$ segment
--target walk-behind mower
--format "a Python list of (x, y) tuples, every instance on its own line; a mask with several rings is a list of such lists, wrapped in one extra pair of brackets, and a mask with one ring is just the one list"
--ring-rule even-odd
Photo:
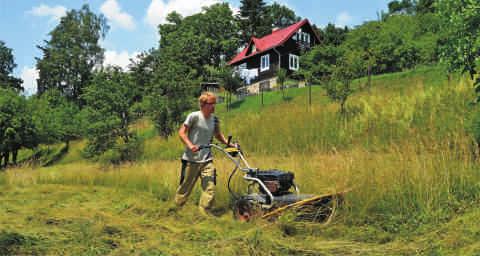
[[(223, 148), (215, 144), (201, 145), (199, 149), (209, 148), (213, 148), (224, 153), (233, 162), (235, 166), (229, 177), (227, 187), (233, 198), (233, 209), (234, 217), (242, 221), (249, 221), (256, 218), (260, 218), (272, 220), (278, 217), (287, 211), (293, 212), (296, 220), (317, 222), (328, 224), (334, 216), (338, 205), (342, 202), (343, 196), (347, 191), (327, 193), (322, 195), (301, 194), (298, 187), (294, 182), (294, 173), (287, 171), (272, 169), (264, 170), (250, 167), (239, 147), (231, 147)], [(231, 186), (232, 178), (238, 169), (244, 173), (243, 179), (248, 182), (246, 194), (240, 195), (231, 190)], [(227, 140), (231, 141), (231, 135)]]

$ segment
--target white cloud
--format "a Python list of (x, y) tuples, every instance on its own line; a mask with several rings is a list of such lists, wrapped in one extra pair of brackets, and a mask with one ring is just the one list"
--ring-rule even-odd
[(37, 79), (39, 78), (39, 74), (38, 70), (34, 67), (32, 68), (25, 66), (24, 66), (21, 73), (20, 77), (23, 81), (24, 94), (27, 95), (32, 95), (36, 93), (37, 89)]
[(121, 67), (124, 71), (128, 70), (128, 65), (131, 64), (131, 59), (136, 60), (139, 53), (140, 52), (134, 52), (130, 54), (126, 51), (118, 52), (110, 50), (107, 50), (105, 53), (104, 66), (107, 66), (112, 65)]
[(50, 17), (51, 22), (60, 20), (60, 18), (66, 14), (67, 10), (64, 6), (56, 5), (58, 6), (51, 7), (44, 4), (39, 5), (41, 6), (34, 7), (27, 13), (29, 13), (35, 16), (39, 16), (41, 17), (45, 16)]
[(213, 4), (220, 3), (220, 0), (171, 0), (166, 3), (162, 0), (152, 0), (148, 8), (145, 20), (148, 24), (155, 27), (159, 24), (165, 23), (167, 15), (172, 12), (175, 11), (184, 16), (189, 16), (194, 14), (200, 12), (203, 6), (209, 6)]
[(114, 24), (122, 28), (126, 29), (131, 30), (135, 29), (135, 23), (133, 17), (127, 13), (122, 11), (116, 0), (107, 0), (101, 5), (100, 10), (107, 18), (109, 20)]
[(344, 27), (352, 24), (353, 18), (348, 12), (344, 11), (345, 12), (342, 12), (336, 17), (335, 24), (338, 27)]

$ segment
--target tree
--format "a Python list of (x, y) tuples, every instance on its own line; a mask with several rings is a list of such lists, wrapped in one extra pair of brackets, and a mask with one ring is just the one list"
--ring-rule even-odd
[(196, 71), (198, 77), (207, 76), (204, 66), (209, 65), (218, 67), (226, 59), (231, 59), (234, 55), (239, 42), (238, 33), (238, 28), (228, 4), (227, 3), (217, 4), (204, 8), (204, 12), (183, 18), (175, 13), (170, 13), (166, 19), (170, 19), (170, 23), (159, 25), (159, 31), (161, 40), (159, 48), (161, 52), (175, 52), (176, 56), (175, 60), (191, 68)]
[(68, 146), (71, 140), (81, 137), (81, 122), (79, 114), (79, 107), (74, 103), (67, 100), (57, 89), (49, 89), (41, 95), (38, 95), (32, 98), (31, 102), (33, 111), (33, 118), (38, 134), (39, 143), (48, 144), (63, 142)]
[(137, 55), (137, 60), (132, 62), (130, 66), (130, 72), (138, 90), (138, 95), (134, 96), (135, 101), (140, 102), (144, 99), (145, 96), (152, 93), (152, 87), (151, 82), (154, 76), (154, 70), (155, 66), (158, 61), (159, 51), (158, 49), (150, 49), (149, 51), (143, 52)]
[(85, 152), (87, 157), (96, 157), (100, 156), (109, 150), (118, 156), (112, 162), (118, 162), (130, 160), (134, 160), (138, 155), (140, 145), (138, 143), (137, 136), (129, 130), (129, 126), (138, 118), (134, 97), (137, 93), (134, 85), (133, 80), (129, 74), (123, 73), (119, 67), (110, 67), (100, 71), (94, 75), (90, 85), (86, 88), (82, 98), (86, 101), (86, 106), (83, 111), (86, 119), (85, 136), (88, 140)]
[(162, 137), (167, 138), (177, 129), (179, 124), (184, 120), (184, 113), (189, 110), (194, 106), (194, 102), (193, 97), (198, 90), (199, 80), (195, 78), (195, 72), (191, 68), (176, 61), (174, 57), (168, 56), (168, 52), (164, 51), (161, 55), (161, 65), (155, 69), (157, 71), (153, 81), (153, 92), (147, 98), (148, 113), (153, 121), (158, 132)]
[(287, 73), (285, 69), (281, 68), (279, 68), (277, 72), (277, 83), (279, 84), (282, 94), (282, 99), (284, 100), (286, 99), (285, 94), (285, 90), (284, 85), (287, 77)]
[(236, 54), (240, 39), (238, 35), (238, 25), (235, 21), (232, 11), (227, 3), (222, 3), (220, 4), (216, 4), (203, 8), (203, 15), (200, 14), (199, 21), (196, 25), (197, 32), (203, 34), (205, 37), (204, 46), (207, 50), (205, 58), (208, 62), (205, 64), (219, 67), (224, 62), (233, 58)]
[(242, 43), (248, 43), (251, 37), (261, 37), (271, 32), (271, 27), (270, 20), (267, 15), (267, 10), (265, 2), (262, 0), (240, 0), (240, 13), (236, 16), (239, 23), (242, 36), (241, 35), (241, 39)]
[(415, 7), (416, 11), (417, 14), (421, 14), (434, 13), (435, 11), (435, 0), (418, 0)]
[(233, 56), (238, 45), (238, 28), (228, 4), (223, 3), (204, 8), (204, 12), (183, 18), (179, 15), (174, 13), (169, 14), (167, 18), (170, 23), (159, 25), (160, 45), (154, 59), (151, 83), (151, 92), (146, 98), (148, 114), (153, 120), (160, 135), (166, 138), (177, 130), (178, 126), (183, 120), (185, 112), (194, 106), (194, 98), (200, 91), (200, 82), (210, 76), (207, 66), (218, 68), (224, 60)]
[[(27, 101), (24, 97), (19, 95), (11, 89), (0, 89), (0, 168), (6, 167), (10, 160), (10, 153), (12, 156), (12, 162), (16, 164), (18, 152), (22, 147), (29, 148), (34, 148), (39, 144), (36, 136), (36, 131), (31, 114), (31, 110), (28, 106)], [(3, 166), (2, 163), (2, 158), (3, 160)]]
[[(442, 41), (440, 49), (441, 55), (441, 59), (448, 64), (449, 71), (460, 70), (464, 73), (468, 73), (473, 80), (478, 73), (478, 69), (477, 65), (480, 55), (480, 25), (480, 2), (474, 1), (438, 0), (436, 6), (438, 11), (438, 15), (442, 21), (443, 33), (441, 40)], [(477, 79), (476, 86), (480, 85)]]
[(238, 88), (240, 88), (243, 84), (242, 80), (238, 73), (233, 71), (233, 69), (227, 66), (222, 66), (220, 69), (220, 80), (222, 83), (225, 89), (228, 93), (226, 101), (227, 105), (227, 112), (228, 110), (229, 112), (232, 101), (232, 94), (236, 92)]
[(64, 96), (80, 105), (83, 104), (80, 97), (84, 89), (90, 82), (94, 68), (101, 66), (103, 61), (103, 55), (104, 51), (99, 44), (99, 40), (105, 36), (109, 28), (106, 20), (102, 14), (98, 16), (91, 12), (88, 5), (84, 5), (80, 10), (72, 10), (67, 12), (66, 16), (62, 17), (59, 24), (49, 34), (52, 38), (45, 42), (45, 46), (37, 46), (42, 52), (42, 58), (37, 60), (37, 68), (39, 71), (39, 77), (37, 81), (38, 93), (41, 94), (49, 89), (54, 88), (58, 89)]
[[(349, 33), (346, 43), (346, 47), (353, 51), (362, 53), (364, 59), (366, 64), (366, 71), (368, 78), (367, 87), (370, 88), (371, 84), (371, 78), (374, 68), (378, 65), (377, 62), (381, 57), (380, 55), (390, 48), (379, 43), (379, 36), (382, 26), (382, 22), (372, 21), (363, 24), (359, 27)], [(396, 44), (393, 41), (392, 44)]]
[(331, 23), (328, 23), (326, 27), (322, 29), (317, 30), (322, 41), (323, 46), (324, 45), (329, 45), (338, 46), (340, 45), (346, 40), (347, 34), (349, 31), (348, 27), (340, 28)]
[(306, 53), (300, 57), (300, 68), (303, 70), (307, 70), (312, 73), (313, 83), (321, 83), (330, 79), (330, 77), (333, 71), (333, 68), (342, 54), (342, 49), (339, 47), (332, 44), (319, 44)]
[(388, 3), (389, 14), (391, 15), (394, 14), (414, 14), (415, 10), (415, 1), (409, 0), (404, 0), (398, 1), (400, 0), (396, 0)]
[(301, 20), (301, 18), (297, 16), (296, 15), (294, 11), (283, 5), (279, 4), (275, 1), (273, 4), (266, 6), (266, 11), (268, 19), (270, 19), (270, 24), (274, 27), (281, 28), (286, 27), (295, 23)]
[(362, 54), (358, 52), (351, 51), (349, 52), (345, 52), (343, 56), (339, 60), (337, 64), (334, 68), (330, 81), (326, 85), (326, 90), (328, 97), (335, 101), (339, 102), (340, 106), (340, 113), (345, 115), (346, 111), (346, 102), (349, 97), (354, 91), (351, 84), (353, 79), (357, 78), (359, 73), (363, 66)]
[(12, 53), (12, 49), (8, 48), (3, 41), (0, 41), (0, 88), (10, 88), (15, 90), (18, 92), (23, 91), (23, 87), (20, 85), (24, 82), (20, 79), (16, 78), (12, 76), (13, 69), (17, 66), (14, 61), (14, 57)]

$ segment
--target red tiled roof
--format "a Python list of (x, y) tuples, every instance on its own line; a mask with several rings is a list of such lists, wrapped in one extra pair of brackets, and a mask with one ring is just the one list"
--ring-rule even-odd
[[(300, 28), (305, 24), (309, 23), (307, 18), (301, 21), (282, 29), (277, 30), (266, 36), (259, 38), (252, 37), (248, 45), (237, 55), (227, 64), (231, 65), (240, 61), (255, 55), (259, 54), (282, 44), (286, 41)], [(256, 51), (247, 56), (246, 54), (252, 43), (256, 46)]]

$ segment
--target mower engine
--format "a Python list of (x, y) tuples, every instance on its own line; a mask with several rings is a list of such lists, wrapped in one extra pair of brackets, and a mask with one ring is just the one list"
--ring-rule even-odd
[[(294, 175), (292, 172), (279, 170), (275, 169), (269, 170), (259, 170), (249, 175), (254, 178), (257, 178), (263, 182), (273, 196), (280, 196), (292, 193), (288, 190), (294, 185)], [(260, 185), (259, 189), (261, 193), (266, 194), (266, 192)]]

